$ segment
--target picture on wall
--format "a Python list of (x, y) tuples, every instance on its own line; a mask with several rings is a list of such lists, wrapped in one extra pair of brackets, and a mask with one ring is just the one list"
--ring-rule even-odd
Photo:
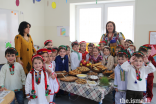
[(68, 37), (69, 35), (69, 27), (67, 26), (57, 26), (57, 35), (60, 36), (64, 36)]

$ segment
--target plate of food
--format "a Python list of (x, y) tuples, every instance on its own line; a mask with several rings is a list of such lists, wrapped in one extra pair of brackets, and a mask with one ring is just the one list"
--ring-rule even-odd
[(98, 76), (92, 75), (88, 77), (90, 78), (89, 79), (92, 81), (98, 81)]
[(77, 79), (75, 82), (78, 84), (86, 84), (88, 82), (84, 79)]
[(55, 71), (56, 75), (57, 73), (57, 78), (61, 78), (67, 75), (68, 75), (68, 71), (67, 73), (64, 69), (64, 71)]
[(77, 74), (76, 76), (81, 79), (83, 79), (87, 77), (87, 74)]
[(60, 78), (61, 81), (69, 82), (73, 82), (79, 78), (72, 76), (68, 76), (66, 77)]
[(69, 71), (69, 75), (74, 76), (78, 75), (76, 74), (81, 74), (81, 71), (77, 70), (71, 70), (73, 71)]

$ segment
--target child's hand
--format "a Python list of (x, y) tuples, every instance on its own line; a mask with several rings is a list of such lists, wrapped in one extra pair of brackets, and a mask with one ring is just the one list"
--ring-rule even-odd
[(114, 64), (115, 68), (117, 65), (118, 64)]
[(144, 58), (144, 62), (147, 63), (149, 62), (148, 58), (145, 56)]
[(54, 79), (56, 78), (55, 75), (52, 75), (51, 78)]
[(28, 99), (29, 102), (31, 99), (30, 97), (26, 99)]
[(54, 73), (55, 77), (57, 77), (57, 75), (58, 74)]
[(130, 58), (130, 62), (133, 63), (135, 60), (135, 56), (133, 56)]
[(119, 89), (115, 88), (115, 91), (118, 92), (118, 90)]
[(0, 89), (0, 91), (8, 90), (4, 87)]

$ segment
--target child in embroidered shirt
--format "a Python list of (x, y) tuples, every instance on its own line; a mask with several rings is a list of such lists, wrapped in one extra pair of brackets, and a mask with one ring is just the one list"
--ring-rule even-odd
[(117, 56), (118, 51), (124, 50), (124, 47), (122, 45), (118, 45), (116, 48), (115, 52), (116, 56), (114, 58), (114, 66), (116, 67), (118, 63)]
[(124, 44), (124, 48), (127, 49), (128, 49), (129, 45), (129, 44), (133, 44), (132, 40), (128, 39), (126, 40), (125, 40)]
[(136, 50), (136, 48), (133, 44), (129, 44), (129, 46), (127, 50), (128, 50), (131, 55), (131, 57)]
[(80, 44), (80, 51), (78, 52), (82, 53), (82, 59), (85, 60), (86, 60), (86, 56), (88, 53), (86, 50), (86, 42), (85, 41), (81, 41)]
[(43, 66), (43, 60), (44, 60), (42, 56), (38, 55), (34, 55), (32, 58), (33, 67), (31, 71), (28, 73), (26, 81), (25, 89), (26, 97), (29, 101), (28, 100), (28, 104), (49, 104), (49, 103), (46, 97), (47, 96), (50, 94), (49, 85), (48, 75), (47, 74)]
[[(2, 66), (0, 73), (0, 90), (6, 90), (6, 89), (14, 91), (15, 93), (16, 98), (19, 104), (24, 104), (23, 92), (22, 88), (23, 89), (25, 85), (25, 83), (26, 78), (24, 70), (22, 66), (22, 65), (17, 62), (15, 62), (16, 56), (17, 54), (18, 56), (18, 53), (15, 48), (11, 47), (9, 48), (5, 51), (5, 58), (7, 59), (8, 63)], [(15, 98), (11, 103), (11, 104), (15, 104)]]
[[(152, 88), (153, 90), (153, 83), (154, 75), (155, 74), (151, 73), (149, 75), (148, 73), (147, 82), (147, 101), (151, 102), (151, 101), (153, 97), (153, 93)], [(152, 46), (151, 48), (150, 44), (145, 44), (147, 45), (143, 45), (148, 48), (147, 56), (149, 61), (156, 67), (156, 63), (154, 59), (151, 55)]]
[(53, 49), (56, 50), (52, 53), (55, 53), (57, 57), (58, 53), (58, 48), (56, 47), (52, 47), (52, 51)]
[(48, 48), (52, 48), (53, 45), (52, 40), (46, 40), (44, 43), (45, 47)]
[(102, 56), (100, 55), (100, 51), (99, 47), (95, 46), (97, 47), (93, 47), (93, 54), (94, 55), (90, 56), (89, 61), (93, 63), (91, 64), (93, 64), (97, 63), (102, 62)]
[(80, 66), (80, 62), (82, 59), (82, 53), (79, 53), (78, 49), (79, 51), (79, 45), (77, 41), (76, 41), (72, 42), (71, 46), (72, 44), (72, 49), (75, 51), (70, 54), (71, 60), (71, 70), (75, 70), (76, 68)]
[(68, 56), (66, 55), (67, 47), (63, 45), (59, 46), (59, 54), (56, 58), (55, 60), (56, 64), (56, 71), (64, 71), (64, 69), (67, 73), (69, 71), (68, 64)]
[[(155, 71), (156, 71), (156, 70), (152, 63), (150, 62), (149, 61), (147, 57), (145, 57), (143, 53), (138, 51), (136, 53), (135, 51), (130, 59), (130, 63), (127, 61), (122, 64), (121, 67), (123, 70), (128, 72), (128, 77), (127, 75), (128, 82), (127, 86), (126, 99), (128, 99), (130, 101), (135, 100), (136, 102), (136, 99), (141, 101), (143, 98), (143, 91), (147, 90), (146, 89), (146, 84), (145, 79), (146, 75)], [(147, 66), (143, 65), (144, 62), (145, 64), (146, 62)], [(137, 103), (142, 103), (140, 102), (139, 102)], [(131, 63), (133, 64), (130, 64)]]
[(118, 64), (115, 68), (114, 73), (115, 73), (114, 84), (115, 92), (116, 90), (115, 97), (115, 104), (122, 104), (120, 103), (124, 104), (119, 100), (122, 99), (126, 100), (126, 96), (127, 84), (127, 72), (124, 71), (121, 67), (121, 66), (124, 62), (128, 61), (129, 57), (130, 59), (130, 54), (126, 51), (124, 50), (122, 50), (118, 52), (117, 57)]
[(67, 44), (66, 48), (67, 46), (67, 53), (68, 59), (69, 71), (71, 71), (71, 66), (70, 53), (70, 48)]
[(104, 56), (103, 51), (104, 47), (107, 45), (106, 41), (103, 41), (99, 42), (100, 49), (100, 53), (102, 57)]
[(105, 46), (103, 50), (104, 55), (103, 58), (102, 64), (107, 67), (108, 70), (112, 70), (114, 65), (114, 58), (111, 54), (110, 56), (111, 51), (110, 53), (110, 48), (107, 46)]
[(88, 52), (89, 52), (86, 56), (86, 61), (89, 61), (89, 57), (93, 55), (93, 50), (94, 44), (93, 43), (89, 43), (88, 48)]
[(51, 50), (48, 52), (49, 56), (48, 61), (46, 63), (51, 71), (52, 72), (50, 76), (49, 77), (49, 87), (51, 91), (50, 96), (50, 104), (55, 104), (53, 101), (54, 94), (58, 92), (59, 90), (59, 84), (57, 78), (57, 74), (54, 72), (55, 68), (55, 64), (50, 62), (54, 61), (55, 58), (51, 56), (55, 55), (53, 52), (53, 55)]

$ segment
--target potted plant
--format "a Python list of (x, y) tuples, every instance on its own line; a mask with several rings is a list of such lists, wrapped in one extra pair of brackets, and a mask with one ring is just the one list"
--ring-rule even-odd
[(104, 87), (108, 87), (109, 85), (109, 81), (107, 77), (102, 77), (100, 80), (100, 86)]

